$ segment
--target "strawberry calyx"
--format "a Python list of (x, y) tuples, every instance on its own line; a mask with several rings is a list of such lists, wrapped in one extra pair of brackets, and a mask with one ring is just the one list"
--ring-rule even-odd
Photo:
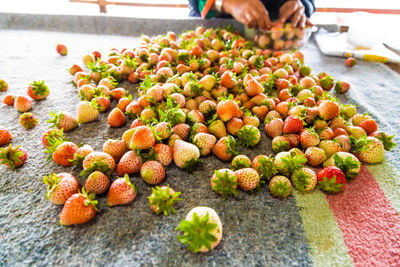
[(188, 248), (195, 253), (199, 252), (202, 246), (206, 247), (209, 250), (211, 250), (211, 243), (217, 241), (217, 237), (210, 232), (217, 227), (217, 224), (209, 222), (209, 212), (201, 219), (195, 212), (193, 215), (193, 220), (191, 221), (186, 220), (182, 220), (179, 225), (175, 230), (181, 230), (184, 234), (177, 237), (179, 241), (183, 244), (188, 245)]
[(50, 143), (50, 140), (54, 140), (57, 139), (66, 141), (70, 141), (70, 140), (66, 138), (64, 133), (63, 132), (63, 128), (62, 128), (59, 130), (55, 128), (52, 128), (54, 129), (50, 129), (46, 134), (45, 132), (45, 137), (44, 137), (47, 142)]
[(20, 146), (13, 148), (11, 144), (6, 148), (0, 148), (0, 164), (3, 164), (10, 167), (13, 171), (15, 168), (17, 163), (21, 162), (21, 160), (20, 158), (24, 156), (24, 152), (20, 149)]
[(232, 170), (234, 171), (245, 168), (250, 168), (250, 165), (248, 161), (244, 159), (234, 159), (234, 161), (232, 161)]
[(275, 196), (277, 196), (286, 199), (288, 195), (290, 195), (292, 188), (290, 184), (288, 179), (279, 179), (278, 181), (274, 181), (270, 184), (269, 189), (271, 193)]
[(31, 113), (23, 113), (20, 117), (20, 122), (23, 127), (27, 129), (30, 129), (34, 127), (38, 124), (38, 118), (34, 115)]
[(309, 185), (311, 176), (312, 175), (308, 174), (301, 169), (295, 170), (291, 177), (291, 180), (295, 188), (301, 191), (305, 191)]
[(46, 199), (50, 199), (49, 198), (56, 189), (58, 185), (61, 180), (57, 175), (58, 174), (54, 173), (43, 177), (43, 182), (47, 185), (48, 185), (45, 195)]
[(49, 115), (52, 117), (52, 118), (46, 121), (48, 123), (52, 125), (49, 127), (56, 127), (61, 128), (60, 125), (60, 123), (64, 115), (65, 114), (61, 111), (57, 112), (59, 113), (55, 113), (52, 111), (51, 110)]
[(383, 132), (380, 132), (378, 135), (374, 136), (376, 138), (381, 141), (384, 146), (384, 149), (387, 151), (391, 151), (391, 149), (398, 145), (393, 141), (393, 139), (395, 135), (390, 136)]
[(225, 138), (225, 144), (227, 148), (225, 152), (227, 154), (238, 155), (239, 153), (236, 149), (236, 140), (233, 136), (229, 135), (228, 135), (226, 140)]
[(351, 147), (350, 152), (354, 153), (361, 152), (367, 150), (368, 150), (368, 145), (374, 141), (370, 140), (367, 140), (367, 134), (366, 136), (365, 134), (358, 139), (354, 138), (356, 137), (350, 136)]
[(124, 179), (126, 184), (131, 188), (132, 188), (135, 193), (137, 193), (137, 189), (135, 185), (131, 182), (128, 174), (125, 174), (123, 178)]
[(261, 140), (257, 137), (261, 134), (260, 133), (257, 127), (246, 125), (239, 130), (237, 135), (239, 139), (239, 144), (246, 146), (244, 147), (249, 147), (249, 146), (253, 147)]
[(170, 123), (171, 127), (172, 127), (181, 122), (184, 117), (184, 113), (182, 111), (181, 113), (180, 104), (178, 104), (170, 97), (168, 97), (166, 103), (166, 109), (164, 112), (162, 109), (158, 109), (159, 117), (159, 121), (165, 121)]
[(188, 172), (191, 173), (193, 173), (197, 168), (203, 161), (202, 159), (197, 159), (193, 158), (187, 161), (186, 161), (182, 168), (183, 169)]
[(99, 171), (103, 173), (107, 176), (109, 175), (110, 170), (111, 170), (109, 165), (101, 161), (97, 162), (93, 162), (90, 167), (87, 168), (82, 171), (79, 175), (85, 177), (83, 178), (88, 178), (89, 175), (96, 171)]
[(279, 153), (277, 152), (281, 152), (288, 151), (290, 149), (290, 145), (288, 141), (286, 141), (278, 140), (278, 141), (273, 143), (272, 146), (273, 151)]
[(359, 173), (352, 170), (357, 169), (359, 168), (361, 164), (360, 161), (358, 161), (354, 160), (351, 156), (348, 156), (343, 160), (336, 152), (333, 157), (334, 159), (335, 164), (338, 168), (342, 170), (346, 177), (346, 178), (348, 181), (358, 175), (358, 174)]
[(277, 170), (274, 163), (274, 158), (270, 156), (266, 157), (262, 155), (258, 158), (259, 167), (258, 165), (257, 171), (260, 175), (260, 179), (269, 181), (278, 171)]
[(319, 180), (318, 183), (318, 187), (322, 190), (329, 194), (332, 193), (336, 193), (341, 192), (344, 190), (344, 186), (346, 186), (342, 183), (337, 183), (336, 180), (336, 175), (329, 179), (328, 177), (323, 177), (323, 180)]
[(152, 195), (148, 197), (150, 206), (155, 206), (156, 208), (156, 214), (158, 214), (162, 213), (166, 216), (168, 216), (171, 211), (173, 214), (177, 214), (174, 208), (174, 204), (175, 204), (183, 199), (178, 198), (178, 196), (182, 193), (180, 192), (176, 192), (172, 194), (171, 194), (169, 185), (167, 185), (166, 189), (163, 190), (161, 187), (157, 186), (154, 188), (152, 188)]
[(304, 167), (304, 166), (307, 162), (307, 159), (304, 154), (302, 154), (296, 155), (295, 153), (291, 153), (287, 155), (282, 157), (281, 159), (286, 170), (291, 174), (295, 171)]
[(95, 210), (98, 211), (98, 210), (97, 206), (98, 202), (95, 198), (96, 197), (95, 193), (87, 194), (87, 193), (84, 187), (82, 187), (82, 192), (81, 190), (80, 195), (84, 197), (85, 198), (84, 203), (85, 206), (89, 206), (92, 205)]
[(48, 141), (47, 148), (48, 149), (43, 152), (48, 154), (50, 154), (49, 155), (46, 160), (49, 161), (52, 157), (52, 155), (55, 151), (57, 147), (66, 141), (67, 140), (55, 138), (56, 139), (50, 139), (49, 137)]
[(83, 156), (75, 154), (74, 157), (74, 159), (69, 159), (69, 160), (75, 168), (82, 168), (83, 160), (86, 158)]
[(30, 84), (31, 88), (35, 95), (44, 96), (48, 94), (49, 92), (48, 86), (46, 84), (45, 86), (45, 81), (35, 81), (31, 83)]
[(304, 77), (309, 75), (311, 72), (311, 68), (308, 66), (304, 65), (300, 67), (299, 70), (300, 75)]
[(212, 187), (212, 190), (222, 195), (222, 200), (226, 200), (227, 196), (235, 196), (239, 194), (239, 193), (236, 188), (238, 184), (236, 180), (236, 176), (234, 175), (229, 175), (228, 171), (225, 171), (222, 175), (219, 171), (215, 170), (215, 174), (217, 179), (212, 180), (214, 184)]

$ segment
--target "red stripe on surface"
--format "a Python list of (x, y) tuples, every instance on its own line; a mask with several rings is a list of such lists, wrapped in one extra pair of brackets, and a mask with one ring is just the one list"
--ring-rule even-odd
[(367, 167), (363, 165), (361, 168), (360, 175), (348, 184), (343, 193), (336, 195), (327, 195), (328, 202), (336, 218), (338, 225), (342, 232), (344, 241), (353, 260), (356, 266), (400, 266), (400, 217), (390, 203)]

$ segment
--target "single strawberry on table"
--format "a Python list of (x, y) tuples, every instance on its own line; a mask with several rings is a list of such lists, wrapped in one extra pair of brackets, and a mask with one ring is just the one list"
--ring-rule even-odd
[(78, 104), (77, 109), (77, 119), (78, 123), (86, 123), (91, 122), (97, 119), (99, 115), (99, 112), (97, 103), (95, 99), (94, 98), (91, 102), (87, 101), (82, 101)]
[(144, 181), (149, 184), (158, 184), (164, 180), (165, 176), (165, 171), (164, 167), (160, 162), (156, 161), (147, 161), (141, 166), (140, 173), (141, 176)]
[(62, 128), (64, 132), (72, 131), (71, 130), (78, 126), (78, 123), (74, 116), (68, 112), (60, 111), (57, 113), (52, 112), (54, 111), (50, 111), (50, 119), (46, 121), (47, 123), (51, 124), (51, 127), (54, 127), (61, 130)]
[(180, 242), (185, 245), (188, 245), (188, 249), (195, 253), (200, 252), (207, 252), (212, 250), (219, 244), (222, 239), (222, 223), (216, 211), (208, 207), (199, 206), (201, 207), (196, 207), (189, 211), (189, 212), (186, 216), (185, 220), (181, 221), (179, 225), (175, 230), (183, 231), (183, 234), (177, 237)]
[(108, 124), (112, 127), (119, 127), (123, 125), (125, 123), (126, 119), (124, 114), (120, 109), (116, 107), (110, 112), (107, 118), (107, 120)]
[(18, 167), (24, 164), (28, 156), (27, 151), (23, 148), (19, 147), (21, 146), (14, 147), (13, 148), (11, 144), (6, 148), (0, 148), (0, 164), (2, 164), (8, 167), (13, 170), (17, 167)]
[(45, 195), (46, 199), (50, 200), (53, 204), (58, 205), (62, 205), (74, 194), (79, 192), (79, 188), (80, 186), (78, 182), (75, 177), (68, 173), (54, 173), (47, 176), (43, 177), (43, 181), (48, 187)]
[(20, 112), (25, 112), (29, 111), (32, 107), (32, 101), (26, 97), (24, 96), (17, 96), (15, 99), (14, 103), (14, 107)]
[(8, 86), (7, 82), (6, 82), (2, 79), (0, 79), (0, 92), (4, 92), (8, 90)]
[(5, 97), (4, 95), (3, 102), (3, 103), (9, 106), (13, 106), (15, 101), (15, 96), (13, 95), (6, 95)]
[(272, 177), (269, 183), (269, 190), (272, 195), (281, 198), (285, 199), (291, 194), (292, 190), (292, 185), (290, 181), (287, 177), (281, 175), (277, 175), (277, 176)]
[(297, 190), (302, 191), (310, 191), (314, 189), (317, 183), (317, 176), (313, 170), (309, 168), (303, 167), (305, 168), (298, 169), (294, 171), (291, 177), (291, 180), (293, 185)]
[(173, 160), (177, 167), (182, 168), (189, 172), (193, 172), (199, 163), (201, 163), (200, 156), (200, 151), (198, 147), (190, 143), (186, 142), (182, 140), (176, 140), (173, 149)]
[(56, 128), (53, 128), (44, 133), (41, 140), (44, 147), (47, 148), (58, 139), (59, 140), (69, 141), (70, 140), (66, 139), (64, 132), (63, 134), (63, 129), (60, 130)]
[(81, 193), (77, 193), (73, 195), (66, 201), (64, 206), (61, 212), (60, 219), (60, 225), (69, 225), (82, 224), (87, 222), (93, 219), (95, 215), (97, 210), (98, 210), (96, 206), (98, 202), (95, 198), (95, 194), (87, 194), (83, 187)]
[(130, 181), (129, 177), (126, 173), (123, 178), (119, 178), (117, 179), (111, 184), (107, 198), (107, 206), (123, 205), (131, 203), (135, 198), (137, 194), (137, 190), (134, 184)]
[(239, 194), (237, 190), (238, 183), (237, 181), (237, 177), (233, 171), (229, 169), (218, 169), (220, 170), (215, 170), (214, 173), (211, 178), (210, 182), (212, 190), (221, 195), (224, 201), (228, 196), (235, 196)]
[(95, 193), (97, 196), (106, 192), (110, 186), (110, 179), (103, 173), (99, 171), (95, 171), (89, 175), (85, 183), (85, 187), (88, 193)]
[(167, 186), (158, 187), (158, 186), (152, 188), (152, 193), (148, 198), (151, 211), (157, 214), (163, 213), (167, 217), (171, 211), (175, 215), (176, 213), (174, 206), (177, 202), (183, 200), (177, 197), (182, 193), (180, 192), (176, 192), (171, 188), (170, 188), (168, 184)]
[(352, 67), (357, 64), (357, 60), (353, 57), (348, 57), (350, 58), (346, 59), (345, 64), (347, 67)]
[(46, 85), (44, 81), (33, 81), (28, 87), (27, 92), (28, 96), (35, 100), (42, 100), (48, 97), (48, 96), (50, 92), (47, 85)]
[(2, 146), (10, 143), (10, 142), (13, 138), (10, 132), (5, 128), (1, 126), (0, 127), (0, 146)]
[(238, 154), (236, 150), (236, 142), (235, 138), (229, 135), (230, 136), (223, 137), (216, 143), (213, 149), (213, 154), (218, 158), (225, 161), (231, 160), (234, 156)]
[(68, 52), (68, 50), (66, 46), (63, 44), (59, 43), (56, 45), (56, 49), (57, 53), (58, 53), (63, 56), (66, 56)]
[(131, 174), (136, 173), (140, 171), (142, 165), (142, 161), (140, 157), (133, 151), (128, 151), (123, 155), (118, 164), (117, 169), (117, 174), (118, 176), (122, 176), (125, 174)]
[(329, 194), (333, 194), (335, 193), (342, 192), (344, 189), (347, 182), (345, 175), (340, 169), (334, 166), (330, 166), (325, 168), (318, 172), (317, 176), (318, 186), (320, 189)]
[(233, 173), (236, 175), (238, 184), (240, 188), (246, 191), (249, 191), (254, 189), (259, 185), (260, 181), (260, 177), (257, 171), (252, 168), (244, 168), (236, 171)]
[(38, 119), (34, 114), (30, 113), (24, 113), (20, 116), (19, 123), (26, 129), (31, 129), (35, 127), (38, 123)]
[[(75, 152), (77, 151), (79, 147), (74, 143), (72, 142), (68, 142), (63, 141), (59, 142), (54, 143), (52, 148), (49, 148), (48, 150), (52, 156), (53, 160), (58, 164), (64, 166), (68, 166), (72, 165), (72, 161), (74, 157)], [(50, 152), (53, 151), (52, 153)]]

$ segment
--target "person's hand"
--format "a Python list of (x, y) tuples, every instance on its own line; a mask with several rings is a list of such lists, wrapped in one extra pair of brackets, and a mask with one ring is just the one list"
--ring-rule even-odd
[(291, 19), (292, 27), (295, 27), (304, 28), (306, 24), (307, 26), (311, 26), (313, 25), (307, 17), (306, 18), (305, 12), (305, 8), (303, 4), (302, 4), (300, 0), (290, 0), (286, 2), (280, 7), (279, 14), (280, 16), (279, 21), (282, 23), (286, 22), (290, 17)]
[(271, 23), (268, 12), (260, 0), (224, 0), (222, 8), (223, 11), (230, 14), (239, 22), (245, 25), (250, 28), (257, 27), (262, 30), (266, 30), (270, 28), (272, 23)]

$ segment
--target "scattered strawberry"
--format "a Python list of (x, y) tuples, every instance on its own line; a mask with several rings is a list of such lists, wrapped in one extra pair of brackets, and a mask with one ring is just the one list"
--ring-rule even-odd
[(311, 166), (316, 167), (320, 165), (326, 161), (327, 157), (324, 150), (320, 148), (316, 147), (308, 147), (305, 152), (305, 155), (307, 159), (307, 163)]
[(7, 82), (3, 81), (5, 80), (0, 79), (0, 92), (4, 92), (8, 90), (8, 86)]
[(10, 143), (13, 138), (10, 132), (5, 128), (1, 126), (0, 127), (0, 146), (2, 146)]
[(28, 87), (27, 93), (29, 97), (30, 97), (35, 100), (41, 100), (46, 99), (50, 92), (47, 85), (46, 86), (44, 81), (33, 81)]
[(124, 174), (126, 175), (122, 178), (117, 179), (111, 184), (107, 198), (107, 206), (123, 205), (131, 203), (135, 198), (137, 194), (137, 190), (135, 186), (130, 180), (128, 174)]
[(236, 150), (236, 140), (232, 136), (228, 136), (220, 139), (215, 145), (213, 149), (213, 154), (218, 158), (226, 161), (230, 160), (239, 153)]
[(317, 176), (318, 183), (318, 187), (325, 192), (329, 194), (333, 194), (335, 193), (342, 192), (347, 182), (344, 173), (338, 168), (334, 166), (330, 166), (325, 168), (320, 171), (319, 172)]
[(173, 159), (173, 151), (171, 147), (167, 145), (163, 144), (157, 144), (154, 146), (154, 150), (156, 155), (156, 160), (158, 161), (165, 167), (171, 164), (171, 163)]
[(182, 140), (176, 140), (173, 149), (173, 160), (177, 167), (182, 168), (188, 171), (188, 172), (192, 172), (201, 161), (199, 160), (200, 156), (200, 151), (198, 147), (190, 143), (186, 142)]
[(184, 234), (177, 237), (179, 241), (183, 244), (188, 245), (188, 248), (195, 253), (200, 252), (207, 252), (212, 250), (219, 244), (222, 239), (222, 224), (220, 219), (217, 213), (213, 209), (206, 207), (196, 207), (191, 210), (186, 216), (185, 220), (181, 221), (179, 225), (175, 230), (181, 230)]
[(381, 163), (384, 159), (384, 151), (385, 151), (383, 143), (378, 139), (374, 137), (368, 136), (364, 136), (358, 139), (351, 136), (350, 138), (352, 147), (351, 151), (361, 162), (370, 163)]
[(155, 139), (151, 129), (147, 126), (141, 126), (134, 128), (134, 129), (131, 140), (129, 146), (130, 149), (147, 149), (153, 147), (155, 143)]
[(146, 183), (151, 184), (158, 184), (164, 180), (165, 176), (165, 170), (162, 164), (157, 161), (148, 161), (144, 163), (143, 164), (140, 170), (140, 174), (142, 178)]
[(35, 127), (38, 123), (38, 119), (37, 118), (34, 114), (30, 113), (24, 113), (20, 116), (19, 123), (26, 129), (31, 129)]
[(118, 164), (117, 169), (117, 175), (120, 176), (127, 174), (131, 174), (136, 173), (140, 171), (142, 165), (142, 161), (140, 157), (133, 151), (128, 151), (123, 155)]
[(303, 128), (303, 121), (299, 118), (295, 116), (291, 115), (285, 119), (284, 124), (283, 133), (299, 133)]
[(115, 167), (115, 161), (112, 156), (104, 152), (99, 152), (95, 151), (87, 155), (82, 163), (82, 167), (83, 167), (85, 173), (81, 173), (81, 175), (87, 174), (86, 176), (94, 171), (98, 170), (106, 174), (112, 173)]
[(378, 130), (378, 126), (375, 120), (371, 119), (368, 119), (361, 122), (360, 121), (359, 127), (363, 128), (365, 132), (366, 132), (368, 136), (369, 134)]
[(327, 121), (332, 119), (338, 116), (340, 111), (339, 106), (336, 102), (331, 101), (327, 100), (324, 100), (319, 104), (318, 109), (319, 115), (322, 119)]
[(279, 175), (272, 177), (272, 178), (269, 183), (269, 190), (272, 195), (277, 197), (286, 199), (291, 193), (292, 191), (292, 185), (290, 181), (287, 177)]
[(14, 103), (14, 107), (20, 112), (25, 112), (29, 111), (32, 107), (32, 101), (27, 98), (28, 97), (22, 96), (17, 96), (15, 99)]
[(250, 168), (251, 166), (251, 162), (249, 158), (247, 156), (243, 155), (236, 155), (232, 160), (231, 165), (233, 170), (235, 171), (239, 169), (246, 168)]
[(170, 188), (168, 184), (167, 186), (158, 187), (152, 188), (152, 194), (148, 197), (149, 201), (150, 208), (154, 213), (158, 214), (162, 213), (166, 216), (168, 216), (171, 211), (173, 214), (177, 214), (174, 208), (174, 205), (178, 202), (183, 200), (177, 197), (182, 193), (180, 192), (176, 192), (171, 188)]
[(78, 122), (77, 121), (73, 115), (67, 112), (60, 111), (57, 113), (52, 112), (51, 110), (50, 115), (52, 118), (46, 121), (47, 123), (51, 124), (51, 127), (56, 127), (56, 128), (61, 130), (62, 128), (64, 132), (72, 131), (71, 130), (78, 126)]
[(275, 118), (270, 121), (266, 123), (264, 128), (267, 135), (272, 138), (282, 135), (284, 126), (284, 123), (281, 118)]
[(238, 191), (236, 189), (238, 184), (236, 175), (235, 174), (232, 170), (228, 169), (221, 169), (219, 170), (215, 170), (213, 175), (211, 178), (210, 183), (213, 191), (217, 192), (218, 194), (222, 195), (223, 200), (225, 200), (227, 196), (234, 196), (238, 195)]
[(239, 143), (247, 147), (249, 146), (253, 147), (259, 143), (261, 137), (259, 129), (251, 125), (244, 125), (239, 131), (238, 133)]
[(349, 91), (350, 87), (350, 84), (348, 82), (342, 81), (337, 81), (334, 88), (336, 92), (336, 93), (343, 94)]
[(86, 101), (82, 101), (78, 104), (77, 109), (77, 121), (80, 123), (86, 123), (91, 122), (97, 119), (99, 115), (99, 111), (97, 108), (98, 106), (95, 99), (94, 99), (90, 102)]
[(66, 201), (64, 206), (61, 212), (60, 219), (60, 225), (67, 225), (82, 224), (87, 222), (94, 218), (97, 210), (96, 206), (98, 202), (94, 199), (95, 195), (93, 194), (87, 195), (84, 188), (82, 188), (82, 193), (77, 193), (73, 195)]
[(224, 122), (226, 122), (230, 120), (234, 117), (239, 113), (239, 107), (237, 103), (233, 100), (226, 100), (218, 102), (217, 109), (216, 109), (219, 119), (223, 121)]
[(52, 154), (53, 161), (63, 166), (68, 166), (72, 165), (72, 161), (74, 157), (75, 152), (77, 151), (79, 147), (74, 143), (72, 142), (61, 142), (63, 143), (57, 145), (57, 143), (55, 144), (56, 148)]
[(284, 151), (288, 151), (290, 148), (290, 142), (288, 138), (283, 136), (277, 136), (275, 137), (274, 137), (271, 144), (272, 144), (272, 150), (276, 153), (282, 152)]
[(208, 131), (212, 134), (218, 138), (222, 138), (227, 136), (227, 133), (226, 128), (224, 122), (220, 120), (215, 120), (217, 121), (213, 121), (208, 127)]
[(2, 164), (8, 167), (13, 170), (17, 167), (22, 166), (25, 162), (28, 156), (27, 151), (19, 146), (18, 146), (14, 148), (11, 144), (6, 148), (0, 148), (0, 164)]
[(112, 127), (120, 127), (125, 123), (126, 119), (124, 113), (118, 108), (114, 108), (109, 114), (107, 118), (108, 124)]
[(254, 158), (252, 162), (251, 167), (257, 171), (260, 176), (260, 179), (269, 181), (277, 172), (277, 170), (274, 164), (274, 158), (270, 156), (264, 155), (259, 155)]
[(197, 133), (193, 138), (193, 144), (194, 144), (199, 148), (200, 152), (201, 155), (204, 156), (209, 155), (212, 151), (216, 142), (216, 137), (210, 134), (206, 133)]
[(75, 152), (72, 161), (71, 159), (72, 164), (78, 168), (82, 168), (83, 161), (86, 157), (89, 154), (95, 151), (94, 150), (90, 145), (83, 145), (83, 146), (78, 148)]
[(294, 171), (291, 177), (291, 182), (292, 180), (293, 185), (297, 190), (304, 191), (310, 191), (314, 189), (317, 183), (317, 176), (313, 170), (309, 168), (305, 168), (298, 169)]
[(11, 95), (6, 95), (3, 99), (3, 103), (10, 106), (13, 106), (15, 101), (15, 96)]
[(66, 56), (68, 52), (67, 47), (63, 44), (58, 43), (56, 47), (56, 49), (57, 53), (58, 53), (63, 56)]
[(318, 135), (315, 131), (314, 128), (308, 128), (306, 129), (300, 133), (300, 142), (302, 147), (305, 148), (311, 147), (315, 147), (319, 144), (320, 140)]
[(391, 136), (384, 132), (378, 131), (376, 131), (371, 133), (370, 132), (369, 136), (375, 137), (383, 143), (385, 150), (389, 151), (396, 146), (398, 145), (393, 141), (394, 135)]
[(256, 170), (252, 168), (244, 168), (238, 170), (234, 172), (237, 178), (238, 186), (239, 184), (240, 188), (246, 191), (252, 190), (256, 188), (259, 184), (260, 180), (260, 177)]
[(79, 192), (79, 184), (75, 177), (68, 173), (63, 173), (55, 174), (55, 173), (48, 176), (43, 177), (43, 181), (48, 187), (45, 195), (47, 199), (49, 199), (53, 204), (58, 205), (62, 205), (74, 194)]
[(345, 65), (348, 67), (352, 67), (357, 64), (357, 60), (355, 58), (351, 57), (350, 56), (347, 60), (346, 58)]
[(360, 161), (357, 158), (357, 157), (350, 153), (344, 152), (337, 152), (324, 162), (323, 167), (333, 166), (337, 167), (342, 170), (348, 180), (350, 180), (358, 175), (360, 171), (361, 165)]
[(106, 153), (110, 155), (114, 158), (115, 162), (118, 162), (125, 153), (126, 149), (126, 147), (125, 142), (117, 139), (116, 140), (108, 139), (103, 145), (103, 151)]
[(89, 194), (90, 193), (94, 193), (98, 195), (102, 194), (106, 192), (110, 186), (110, 181), (108, 177), (106, 175), (99, 171), (95, 171), (89, 175), (85, 183), (85, 187)]

